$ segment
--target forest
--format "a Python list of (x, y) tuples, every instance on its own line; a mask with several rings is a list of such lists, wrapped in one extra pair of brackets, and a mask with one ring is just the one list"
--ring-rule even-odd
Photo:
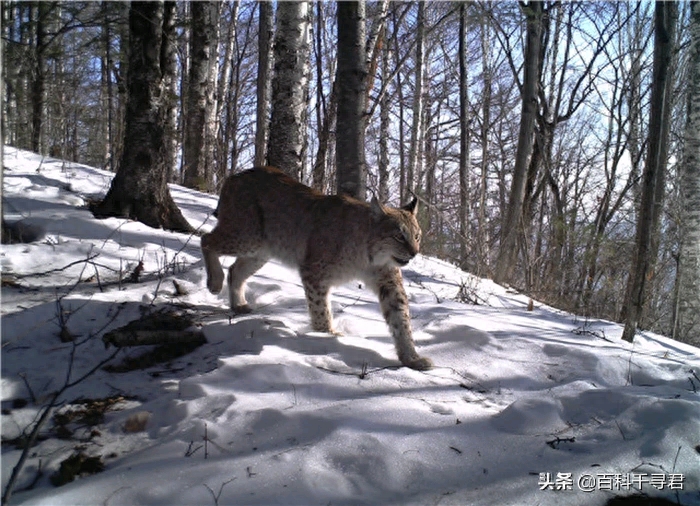
[[(117, 172), (109, 195), (94, 208), (96, 214), (131, 216), (155, 227), (189, 230), (168, 196), (167, 181), (216, 194), (225, 175), (263, 164), (274, 165), (318, 190), (400, 205), (417, 196), (424, 235), (423, 253), (450, 261), (465, 270), (497, 281), (534, 299), (580, 315), (626, 323), (625, 339), (631, 341), (637, 327), (700, 345), (700, 8), (696, 2), (488, 2), (409, 2), (383, 0), (368, 2), (285, 2), (247, 1), (197, 2), (2, 2), (2, 135), (4, 144)], [(148, 194), (146, 200), (124, 203), (129, 199)], [(469, 302), (470, 290), (465, 285), (462, 298)]]

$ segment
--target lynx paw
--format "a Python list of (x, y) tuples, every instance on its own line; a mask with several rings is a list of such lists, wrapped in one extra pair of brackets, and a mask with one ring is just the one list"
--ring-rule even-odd
[(224, 275), (223, 276), (223, 270), (220, 272), (214, 272), (208, 273), (207, 280), (207, 287), (211, 293), (215, 295), (220, 293), (223, 287)]
[(423, 357), (415, 357), (413, 358), (401, 358), (401, 363), (405, 366), (415, 370), (422, 371), (428, 370), (433, 367), (433, 363), (429, 358)]
[(237, 305), (232, 307), (232, 309), (235, 314), (248, 314), (252, 312), (252, 311), (251, 307), (247, 304), (242, 304), (244, 305)]

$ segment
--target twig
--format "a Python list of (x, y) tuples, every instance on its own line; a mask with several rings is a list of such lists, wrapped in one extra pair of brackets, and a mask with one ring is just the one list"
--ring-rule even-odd
[(557, 437), (553, 440), (548, 441), (545, 443), (551, 447), (551, 448), (556, 449), (558, 448), (559, 443), (564, 442), (571, 442), (571, 443), (575, 442), (575, 437), (565, 438), (561, 438)]
[(207, 459), (208, 457), (208, 440), (209, 442), (208, 433), (208, 429), (206, 421), (204, 424), (204, 438), (203, 436), (204, 442), (204, 458)]
[[(672, 470), (672, 473), (675, 473), (677, 461), (682, 447), (679, 445), (676, 455), (674, 459)], [(677, 504), (681, 505), (680, 501), (679, 492), (676, 488), (675, 492)]]
[(22, 379), (29, 394), (32, 403), (36, 403), (36, 397), (28, 381), (25, 373), (19, 373), (19, 377)]
[[(178, 256), (188, 245), (194, 235), (200, 236), (200, 229), (206, 224), (209, 219), (211, 215), (209, 213), (205, 220), (192, 232), (188, 236), (186, 240), (179, 250), (176, 251), (169, 265), (173, 265), (175, 263)], [(158, 280), (151, 303), (151, 305), (155, 304), (158, 295), (159, 289), (163, 280), (167, 275), (166, 265), (159, 274)]]
[(194, 443), (192, 440), (189, 444), (184, 456), (189, 457), (193, 455), (200, 449), (204, 446), (202, 445), (198, 446), (194, 448), (193, 449)]
[(616, 419), (615, 422), (615, 423), (624, 441), (628, 440), (627, 439), (620, 425)]
[(42, 277), (53, 273), (62, 271), (67, 269), (77, 264), (89, 262), (101, 254), (97, 253), (85, 259), (74, 261), (62, 267), (53, 269), (39, 273), (15, 274), (16, 279), (23, 279), (29, 277)]
[(210, 493), (211, 494), (214, 501), (215, 506), (218, 506), (219, 504), (220, 497), (223, 491), (224, 487), (236, 479), (235, 475), (234, 477), (222, 483), (219, 489), (218, 493), (215, 494), (213, 490), (206, 484), (202, 484)]

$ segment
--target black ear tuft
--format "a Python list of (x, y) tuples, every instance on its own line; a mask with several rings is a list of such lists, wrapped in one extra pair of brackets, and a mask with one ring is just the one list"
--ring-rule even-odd
[(414, 199), (408, 204), (402, 208), (402, 209), (407, 211), (414, 215), (416, 215), (418, 207), (418, 200), (415, 196)]

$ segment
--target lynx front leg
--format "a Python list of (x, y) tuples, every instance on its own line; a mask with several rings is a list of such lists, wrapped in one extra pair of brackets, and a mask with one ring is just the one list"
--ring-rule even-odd
[(372, 280), (379, 297), (380, 306), (384, 317), (389, 327), (394, 340), (399, 360), (406, 366), (418, 370), (426, 370), (432, 368), (432, 363), (430, 359), (418, 355), (413, 342), (408, 301), (403, 285), (401, 273), (398, 268), (383, 268), (376, 271), (376, 279)]
[(245, 298), (246, 280), (261, 268), (267, 262), (267, 258), (247, 257), (238, 257), (236, 261), (230, 267), (228, 281), (230, 306), (233, 311), (237, 313), (249, 313), (251, 310)]

